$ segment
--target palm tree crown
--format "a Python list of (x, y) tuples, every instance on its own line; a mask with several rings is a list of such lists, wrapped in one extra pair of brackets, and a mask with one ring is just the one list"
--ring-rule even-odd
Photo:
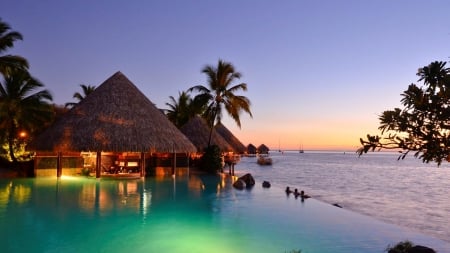
[(24, 70), (28, 68), (28, 63), (26, 59), (20, 56), (14, 55), (3, 55), (6, 51), (14, 46), (14, 42), (18, 40), (22, 40), (23, 38), (21, 34), (15, 31), (10, 31), (10, 27), (7, 23), (3, 22), (0, 17), (0, 74), (6, 75), (10, 73), (14, 70)]
[(23, 130), (29, 133), (35, 132), (51, 121), (53, 114), (52, 105), (48, 102), (52, 101), (52, 96), (48, 90), (41, 90), (33, 93), (35, 90), (44, 86), (41, 82), (34, 78), (26, 71), (20, 71), (16, 70), (10, 75), (6, 75), (2, 84), (0, 81), (0, 128), (7, 139), (11, 158), (15, 162), (17, 161), (14, 155), (14, 143), (18, 136), (19, 130)]
[(178, 101), (173, 96), (169, 96), (170, 102), (165, 104), (170, 108), (166, 110), (166, 114), (169, 120), (175, 125), (179, 128), (188, 122), (194, 116), (201, 113), (202, 109), (194, 103), (193, 99), (190, 96), (188, 92), (184, 91), (179, 93)]
[[(73, 98), (75, 98), (79, 102), (81, 101), (94, 91), (97, 88), (94, 86), (90, 85), (80, 84), (80, 86), (82, 89), (82, 94), (78, 92), (75, 92), (73, 96)], [(72, 107), (78, 103), (74, 102), (70, 102), (65, 104), (65, 107)]]
[(192, 87), (187, 91), (196, 91), (200, 93), (193, 99), (200, 104), (204, 104), (206, 108), (204, 116), (210, 124), (211, 130), (216, 122), (221, 122), (223, 115), (223, 107), (239, 127), (241, 127), (240, 114), (243, 111), (247, 113), (252, 117), (252, 114), (250, 110), (250, 101), (247, 97), (235, 94), (238, 90), (247, 91), (247, 83), (240, 83), (236, 85), (232, 83), (241, 77), (241, 73), (237, 72), (232, 64), (219, 59), (217, 67), (207, 65), (201, 72), (206, 74), (208, 79), (208, 87), (201, 85)]

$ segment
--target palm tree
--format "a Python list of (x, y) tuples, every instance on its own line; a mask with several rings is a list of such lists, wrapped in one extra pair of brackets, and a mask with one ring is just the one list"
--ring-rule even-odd
[(194, 98), (195, 103), (203, 104), (206, 109), (203, 116), (206, 118), (210, 126), (210, 131), (209, 144), (210, 146), (212, 131), (215, 123), (221, 122), (223, 115), (223, 107), (239, 127), (241, 127), (240, 114), (243, 111), (247, 113), (252, 117), (252, 114), (250, 110), (250, 100), (244, 96), (237, 95), (234, 93), (240, 90), (247, 91), (247, 83), (240, 83), (233, 86), (233, 82), (241, 77), (241, 73), (235, 71), (234, 66), (230, 63), (219, 60), (217, 67), (208, 65), (201, 71), (208, 76), (208, 88), (202, 85), (198, 85), (190, 88), (188, 91), (196, 91), (200, 93)]
[(201, 113), (201, 108), (197, 107), (190, 96), (188, 92), (184, 91), (183, 92), (179, 92), (179, 96), (177, 101), (173, 96), (169, 96), (170, 102), (165, 104), (170, 108), (166, 112), (167, 118), (179, 128), (185, 124), (194, 116)]
[(83, 100), (85, 98), (95, 90), (97, 88), (94, 86), (82, 84), (80, 84), (81, 89), (82, 87), (83, 94), (82, 94), (78, 92), (74, 93), (73, 98), (77, 99), (78, 101), (77, 103), (73, 102), (66, 103), (65, 105), (66, 109), (68, 107), (72, 107)]
[(0, 73), (4, 75), (10, 74), (14, 70), (23, 70), (28, 69), (28, 63), (26, 59), (20, 56), (14, 55), (3, 55), (7, 49), (14, 47), (14, 42), (18, 40), (22, 40), (23, 38), (21, 34), (15, 31), (8, 31), (11, 29), (9, 25), (0, 19)]
[(45, 124), (50, 122), (53, 116), (53, 106), (48, 102), (52, 101), (52, 96), (48, 90), (42, 90), (32, 93), (36, 90), (44, 86), (41, 82), (31, 76), (27, 71), (21, 70), (16, 70), (6, 75), (2, 84), (0, 81), (0, 128), (4, 133), (7, 139), (10, 156), (13, 162), (18, 162), (14, 154), (14, 150), (15, 144), (18, 139), (19, 132), (25, 131), (31, 134), (42, 128)]

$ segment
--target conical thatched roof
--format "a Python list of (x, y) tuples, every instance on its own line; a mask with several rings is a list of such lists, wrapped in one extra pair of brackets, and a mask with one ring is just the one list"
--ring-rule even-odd
[(252, 145), (254, 144), (249, 144), (247, 147), (247, 153), (250, 154), (255, 154), (257, 153), (257, 149), (256, 146)]
[(263, 154), (267, 154), (269, 152), (269, 148), (264, 144), (262, 144), (257, 148), (258, 152), (258, 153)]
[(232, 134), (223, 124), (219, 122), (214, 127), (217, 132), (232, 146), (234, 151), (241, 154), (245, 152), (246, 151), (246, 147), (241, 143), (239, 139)]
[[(199, 151), (203, 151), (208, 145), (210, 130), (205, 120), (199, 116), (196, 116), (191, 119), (184, 125), (180, 129), (181, 132), (185, 134), (190, 141), (196, 146)], [(223, 151), (233, 151), (232, 146), (219, 134), (213, 128), (211, 143), (212, 145), (216, 145)]]
[(117, 72), (103, 83), (82, 101), (74, 107), (34, 140), (29, 149), (40, 151), (93, 151), (136, 152), (196, 152), (196, 148), (154, 105), (127, 77), (120, 72)]

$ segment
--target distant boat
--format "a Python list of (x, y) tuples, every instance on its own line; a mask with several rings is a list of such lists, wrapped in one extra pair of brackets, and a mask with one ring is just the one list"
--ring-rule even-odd
[(299, 149), (299, 153), (304, 153), (303, 145), (301, 145), (301, 147)]
[(270, 157), (266, 156), (259, 156), (257, 160), (257, 163), (260, 165), (271, 165), (272, 163), (272, 159)]

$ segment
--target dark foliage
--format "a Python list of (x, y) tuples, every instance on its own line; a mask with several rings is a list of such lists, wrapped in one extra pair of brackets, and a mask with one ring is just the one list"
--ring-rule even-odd
[(215, 145), (211, 145), (205, 149), (205, 151), (201, 159), (200, 164), (200, 169), (206, 172), (211, 173), (217, 173), (222, 167), (222, 165), (221, 152), (219, 147)]
[(419, 77), (419, 82), (423, 82), (423, 85), (410, 84), (407, 90), (403, 92), (401, 102), (404, 108), (396, 108), (392, 110), (385, 111), (379, 116), (381, 136), (375, 136), (367, 135), (367, 139), (360, 138), (362, 146), (357, 152), (361, 154), (380, 149), (398, 149), (400, 153), (399, 159), (403, 159), (410, 151), (414, 151), (414, 156), (419, 158), (427, 163), (431, 161), (439, 165), (444, 161), (449, 159), (450, 151), (450, 69), (445, 67), (446, 62), (431, 62), (428, 66), (420, 68), (417, 74)]

